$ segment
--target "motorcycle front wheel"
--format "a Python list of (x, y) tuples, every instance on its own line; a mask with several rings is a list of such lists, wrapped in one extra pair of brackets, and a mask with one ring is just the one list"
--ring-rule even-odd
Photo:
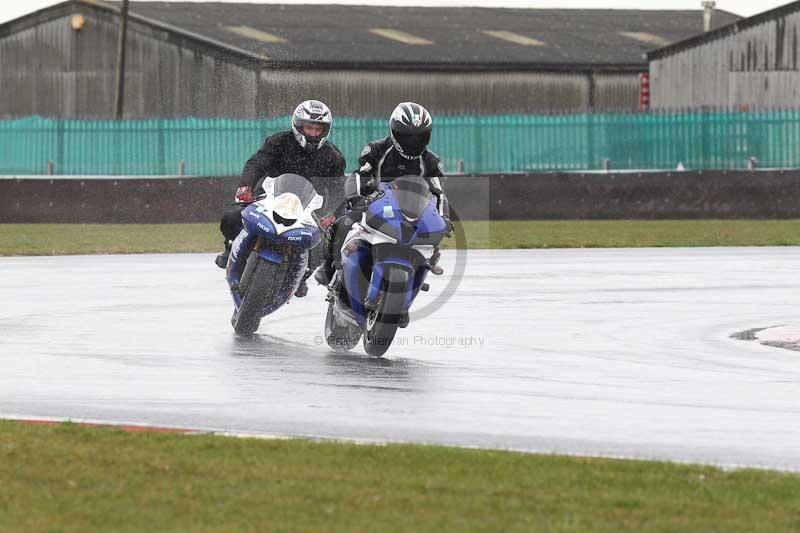
[(284, 289), (281, 280), (285, 279), (288, 273), (286, 264), (276, 264), (261, 258), (254, 254), (247, 261), (257, 261), (252, 273), (248, 277), (246, 286), (240, 307), (234, 315), (232, 322), (235, 333), (240, 336), (252, 336), (259, 328), (264, 308), (270, 303), (284, 296), (279, 293)]
[(381, 357), (387, 352), (393, 341), (404, 313), (406, 298), (406, 290), (409, 278), (409, 273), (403, 269), (393, 268), (385, 272), (383, 286), (374, 309), (369, 310), (367, 314), (367, 324), (363, 343), (365, 351), (370, 355), (377, 357)]

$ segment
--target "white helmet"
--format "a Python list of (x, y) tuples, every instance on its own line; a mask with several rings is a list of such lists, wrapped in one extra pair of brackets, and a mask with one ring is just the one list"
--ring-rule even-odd
[[(292, 121), (292, 131), (298, 143), (304, 148), (311, 150), (321, 148), (327, 140), (329, 135), (332, 123), (332, 114), (328, 106), (321, 102), (316, 100), (307, 100), (298, 105), (293, 114)], [(306, 126), (311, 126), (307, 130)], [(317, 131), (308, 131), (309, 129)]]

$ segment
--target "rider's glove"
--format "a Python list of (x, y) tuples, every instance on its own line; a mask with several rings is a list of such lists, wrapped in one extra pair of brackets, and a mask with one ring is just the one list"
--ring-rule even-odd
[(237, 189), (235, 196), (235, 202), (242, 204), (248, 204), (253, 203), (254, 197), (251, 186), (242, 186)]
[(320, 226), (322, 230), (327, 230), (332, 225), (336, 218), (334, 214), (333, 214), (320, 218)]
[(374, 193), (379, 189), (377, 181), (373, 177), (361, 185), (360, 195), (364, 196), (368, 196)]

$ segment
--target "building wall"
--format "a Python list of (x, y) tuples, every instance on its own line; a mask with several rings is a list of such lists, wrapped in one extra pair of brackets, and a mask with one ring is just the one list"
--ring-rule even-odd
[[(65, 118), (110, 118), (114, 111), (117, 26), (107, 15), (87, 12), (87, 25), (81, 32), (70, 29), (70, 16), (65, 16), (18, 32), (0, 39), (0, 116), (15, 117), (34, 115)], [(133, 24), (129, 33), (126, 75), (125, 116), (131, 118), (193, 116), (226, 116), (234, 118), (253, 117), (255, 113), (257, 74), (251, 70), (213, 56), (158, 40), (148, 28)]]
[(637, 110), (640, 102), (640, 82), (638, 73), (630, 74), (609, 74), (601, 73), (594, 75), (594, 101), (593, 108), (597, 111), (624, 111)]
[[(133, 22), (129, 28), (125, 116), (129, 118), (223, 117), (250, 118), (286, 115), (299, 100), (314, 97), (328, 102), (338, 115), (361, 116), (384, 116), (400, 101), (415, 100), (425, 104), (437, 114), (504, 114), (613, 109), (635, 109), (638, 104), (638, 79), (636, 74), (553, 73), (518, 71), (480, 72), (277, 70), (231, 58), (221, 49), (190, 47), (166, 32)], [(112, 14), (83, 7), (72, 7), (86, 16), (86, 27), (79, 32), (70, 28), (70, 13), (0, 38), (0, 117), (40, 116), (67, 118), (107, 118), (113, 116), (117, 33), (117, 23)]]
[(741, 106), (760, 107), (797, 106), (800, 101), (800, 72), (799, 67), (800, 13), (793, 13), (735, 33), (653, 61), (650, 63), (652, 100), (653, 108), (667, 108), (713, 106)]
[(580, 73), (559, 74), (527, 72), (475, 72), (471, 73), (356, 71), (352, 72), (332, 71), (262, 71), (260, 81), (260, 89), (265, 96), (263, 105), (268, 115), (285, 114), (287, 107), (300, 98), (311, 97), (322, 99), (340, 114), (351, 116), (386, 116), (398, 102), (411, 100), (422, 103), (438, 114), (515, 114), (538, 113), (556, 110), (586, 110), (589, 105), (590, 80), (588, 75)]

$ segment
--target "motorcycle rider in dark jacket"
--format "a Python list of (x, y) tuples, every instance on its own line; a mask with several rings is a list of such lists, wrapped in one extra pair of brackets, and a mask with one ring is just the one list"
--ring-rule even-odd
[[(223, 214), (220, 230), (224, 238), (224, 251), (216, 257), (215, 263), (221, 268), (226, 267), (232, 244), (243, 228), (241, 215), (243, 208), (254, 202), (262, 191), (259, 186), (265, 177), (276, 177), (287, 173), (298, 174), (304, 177), (339, 177), (344, 175), (346, 163), (344, 157), (337, 147), (328, 140), (332, 123), (332, 113), (324, 103), (314, 100), (307, 100), (298, 105), (293, 114), (291, 131), (280, 132), (267, 138), (263, 145), (245, 164), (235, 196), (235, 205)], [(297, 298), (307, 294), (306, 275), (296, 293)]]
[(444, 174), (444, 166), (438, 155), (426, 148), (431, 138), (432, 120), (430, 113), (421, 105), (411, 102), (398, 104), (390, 117), (390, 136), (367, 144), (361, 153), (358, 170), (345, 181), (345, 193), (349, 211), (333, 222), (328, 231), (323, 264), (315, 271), (315, 280), (320, 284), (328, 286), (340, 261), (339, 255), (341, 246), (352, 223), (358, 221), (371, 200), (370, 195), (378, 190), (378, 182), (391, 182), (394, 178), (411, 175), (425, 176), (433, 194), (437, 197), (440, 212), (446, 221), (448, 234), (452, 233), (452, 224), (449, 219), (449, 207), (440, 179)]

